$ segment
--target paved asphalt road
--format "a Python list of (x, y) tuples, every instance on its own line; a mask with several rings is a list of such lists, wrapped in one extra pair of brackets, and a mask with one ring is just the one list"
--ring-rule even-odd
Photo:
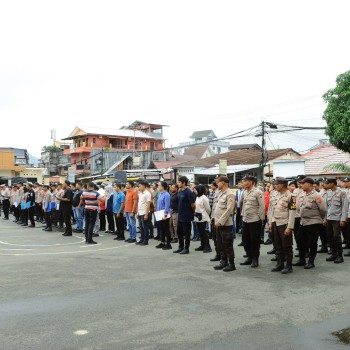
[[(44, 232), (40, 229), (22, 228), (10, 221), (0, 220), (0, 259), (1, 271), (0, 318), (1, 350), (101, 349), (135, 349), (232, 350), (347, 349), (331, 336), (330, 332), (350, 326), (350, 258), (340, 265), (325, 262), (325, 254), (317, 256), (317, 268), (308, 272), (296, 267), (294, 273), (286, 276), (269, 272), (273, 265), (266, 252), (271, 246), (262, 246), (261, 266), (257, 269), (237, 265), (237, 271), (230, 273), (214, 271), (209, 258), (213, 255), (194, 252), (197, 242), (191, 245), (191, 253), (186, 256), (180, 256), (169, 251), (160, 251), (154, 248), (155, 240), (147, 248), (114, 241), (110, 234), (96, 239), (100, 244), (93, 246), (85, 246), (82, 235), (77, 234), (73, 237), (62, 237), (60, 232)], [(237, 264), (242, 261), (243, 247), (235, 247)]]

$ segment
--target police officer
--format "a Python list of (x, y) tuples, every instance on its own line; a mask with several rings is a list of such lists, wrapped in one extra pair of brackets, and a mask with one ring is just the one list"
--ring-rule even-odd
[(232, 233), (233, 221), (233, 214), (235, 207), (235, 196), (228, 186), (230, 180), (225, 176), (221, 176), (216, 179), (217, 184), (220, 191), (215, 209), (214, 216), (215, 227), (217, 232), (217, 246), (221, 256), (220, 263), (213, 268), (216, 270), (221, 270), (228, 272), (236, 270), (234, 261), (235, 257), (233, 247), (233, 237)]
[(260, 240), (261, 228), (265, 219), (265, 206), (263, 193), (255, 187), (257, 181), (255, 177), (247, 175), (243, 179), (244, 192), (242, 198), (242, 208), (241, 212), (242, 218), (242, 239), (247, 258), (241, 265), (251, 265), (252, 268), (256, 268), (259, 264), (260, 248)]
[(211, 188), (213, 193), (213, 199), (211, 215), (211, 229), (212, 237), (214, 244), (216, 255), (209, 261), (219, 261), (221, 260), (221, 256), (220, 252), (218, 248), (217, 239), (217, 231), (215, 227), (215, 218), (214, 220), (216, 205), (217, 207), (218, 198), (221, 191), (218, 189), (218, 185), (216, 181), (215, 181), (211, 184)]
[[(300, 237), (301, 231), (300, 233), (301, 225), (301, 217), (299, 204), (300, 202), (300, 198), (303, 194), (302, 184), (300, 181), (304, 179), (306, 175), (298, 175), (296, 179), (297, 183), (297, 188), (293, 191), (293, 195), (295, 198), (294, 200), (296, 204), (295, 220), (293, 233), (297, 246), (298, 250), (300, 250)], [(296, 257), (298, 256), (297, 254)]]
[[(299, 204), (301, 217), (301, 221), (299, 261), (292, 266), (304, 266), (304, 269), (310, 269), (315, 267), (314, 262), (317, 252), (317, 242), (323, 226), (323, 222), (327, 212), (326, 202), (319, 193), (314, 190), (314, 180), (307, 177), (300, 181), (303, 187), (303, 194), (300, 198), (300, 202)], [(309, 260), (307, 265), (305, 259), (306, 251), (309, 251)]]
[(331, 252), (331, 256), (326, 259), (326, 261), (334, 261), (334, 263), (340, 263), (344, 262), (343, 258), (342, 249), (341, 232), (341, 228), (345, 227), (348, 212), (349, 204), (348, 198), (346, 192), (337, 187), (337, 180), (334, 178), (327, 178), (324, 183), (326, 187), (329, 191), (327, 193), (327, 217), (325, 223), (327, 230), (327, 237)]
[[(321, 247), (317, 252), (318, 253), (328, 253), (327, 240), (327, 230), (325, 225), (322, 225), (322, 228), (320, 233)], [(321, 196), (325, 202), (327, 206), (326, 198), (327, 196), (327, 191), (324, 186), (324, 182), (325, 178), (319, 178), (318, 181), (319, 185), (317, 186), (316, 185), (316, 190)]]
[[(271, 205), (271, 212), (269, 216), (269, 229), (272, 230), (274, 237), (274, 242), (276, 249), (277, 263), (276, 267), (271, 272), (280, 272), (283, 274), (287, 274), (293, 272), (292, 266), (293, 254), (293, 238), (292, 231), (294, 227), (296, 206), (295, 201), (295, 197), (287, 189), (288, 181), (284, 178), (276, 178), (275, 183), (276, 190), (278, 191), (278, 195), (274, 199)], [(284, 266), (284, 262), (286, 259), (286, 266)]]

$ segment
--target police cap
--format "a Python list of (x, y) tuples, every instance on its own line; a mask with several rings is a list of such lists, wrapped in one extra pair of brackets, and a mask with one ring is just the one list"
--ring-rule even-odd
[(337, 182), (336, 178), (325, 178), (324, 182), (325, 184), (329, 184), (334, 183), (332, 184), (337, 184)]
[(256, 183), (257, 182), (257, 178), (251, 175), (247, 175), (245, 176), (244, 176), (242, 180), (244, 181), (248, 180), (249, 181), (255, 182)]
[(297, 182), (299, 182), (305, 178), (307, 176), (303, 175), (298, 175), (296, 178)]
[(299, 183), (305, 184), (303, 183), (308, 183), (313, 185), (314, 184), (314, 180), (312, 178), (306, 177), (298, 182), (301, 182)]
[(274, 182), (275, 185), (283, 185), (287, 186), (288, 184), (288, 180), (284, 178), (280, 177), (277, 177)]

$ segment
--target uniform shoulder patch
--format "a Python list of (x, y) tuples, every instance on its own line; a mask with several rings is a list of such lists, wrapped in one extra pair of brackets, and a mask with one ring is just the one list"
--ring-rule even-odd
[(321, 204), (322, 202), (322, 197), (321, 196), (317, 196), (316, 200), (317, 202), (317, 203)]
[(295, 196), (291, 196), (291, 199), (290, 197), (288, 208), (291, 210), (296, 210), (296, 198)]

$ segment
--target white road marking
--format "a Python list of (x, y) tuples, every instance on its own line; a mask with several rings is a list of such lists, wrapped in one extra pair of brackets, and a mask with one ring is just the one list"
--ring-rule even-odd
[(9, 243), (2, 241), (0, 241), (0, 245), (1, 244), (12, 246), (29, 247), (48, 247), (61, 246), (65, 246), (70, 245), (79, 244), (85, 241), (85, 238), (84, 238), (77, 236), (73, 235), (73, 237), (80, 238), (81, 240), (77, 242), (67, 243), (55, 244), (47, 245), (43, 245), (21, 244), (17, 244)]
[(74, 334), (79, 336), (84, 335), (86, 335), (90, 332), (87, 330), (78, 330), (74, 332)]
[[(13, 254), (0, 254), (0, 256), (30, 256), (49, 255), (54, 255), (69, 254), (82, 253), (91, 252), (104, 251), (116, 249), (133, 246), (132, 244), (128, 244), (126, 245), (114, 247), (105, 248), (86, 250), (79, 251), (63, 252), (49, 252), (35, 253), (21, 254), (17, 253)], [(94, 247), (92, 246), (87, 246), (90, 247)]]
[(9, 251), (31, 251), (34, 249), (19, 249), (13, 248), (10, 248), (6, 249), (0, 249), (0, 251), (4, 251), (2, 250)]

